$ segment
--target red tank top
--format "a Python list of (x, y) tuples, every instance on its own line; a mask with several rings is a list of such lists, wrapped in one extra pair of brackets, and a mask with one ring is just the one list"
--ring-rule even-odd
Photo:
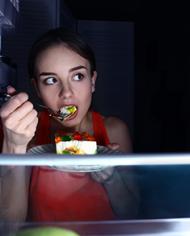
[[(29, 203), (30, 208), (29, 211), (29, 220), (36, 221), (80, 221), (84, 220), (88, 221), (93, 220), (111, 220), (115, 218), (111, 208), (110, 203), (105, 190), (102, 185), (94, 181), (89, 174), (84, 174), (70, 173), (59, 171), (46, 167), (34, 167), (32, 171), (30, 190)], [(99, 145), (107, 145), (109, 141), (102, 117), (97, 112), (92, 112), (94, 135)], [(37, 145), (45, 144), (50, 142), (50, 122), (47, 112), (40, 113), (39, 126), (36, 142)]]

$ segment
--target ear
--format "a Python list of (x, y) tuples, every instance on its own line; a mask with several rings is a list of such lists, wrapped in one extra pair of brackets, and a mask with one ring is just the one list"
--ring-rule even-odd
[(92, 94), (95, 90), (95, 85), (97, 77), (97, 73), (95, 70), (93, 73), (92, 79), (91, 77), (92, 83)]
[(38, 87), (36, 79), (32, 78), (31, 81), (31, 82), (34, 87), (37, 94), (40, 99), (41, 97)]

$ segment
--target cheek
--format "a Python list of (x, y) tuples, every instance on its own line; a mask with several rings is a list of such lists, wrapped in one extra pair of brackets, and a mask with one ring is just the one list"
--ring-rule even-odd
[(92, 96), (92, 87), (90, 83), (87, 83), (85, 86), (81, 87), (78, 91), (78, 97), (82, 100), (86, 100), (84, 101), (89, 100), (90, 100)]
[(84, 85), (77, 89), (78, 90), (74, 92), (76, 92), (75, 95), (76, 100), (78, 100), (79, 104), (81, 109), (85, 112), (89, 109), (91, 102), (92, 95), (91, 88), (91, 87), (88, 82), (84, 87)]
[(80, 93), (82, 94), (80, 100), (81, 98), (81, 103), (83, 107), (85, 110), (86, 112), (88, 110), (91, 104), (92, 96), (92, 92), (90, 91), (85, 92), (87, 93), (82, 92), (84, 93)]
[(45, 85), (41, 83), (40, 85), (39, 83), (39, 91), (41, 95), (41, 96), (46, 97), (50, 97), (51, 100), (53, 96), (54, 97), (55, 97), (58, 91), (56, 90), (58, 90), (58, 86)]
[[(49, 105), (54, 104), (54, 103), (56, 99), (55, 98), (55, 94), (54, 96), (52, 90), (50, 93), (49, 89), (48, 89), (44, 87), (39, 87), (40, 96), (43, 101), (46, 105)], [(51, 94), (52, 96), (49, 95)], [(54, 99), (51, 98), (53, 97)]]

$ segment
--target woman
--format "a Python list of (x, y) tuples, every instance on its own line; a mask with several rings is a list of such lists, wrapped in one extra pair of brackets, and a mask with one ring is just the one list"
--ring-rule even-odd
[[(16, 93), (15, 89), (11, 87), (7, 87), (8, 94), (12, 95), (11, 99), (1, 108), (0, 112), (4, 137), (3, 140), (2, 153), (26, 153), (29, 147), (43, 144), (54, 143), (54, 134), (59, 130), (70, 133), (77, 131), (80, 132), (87, 132), (95, 137), (98, 145), (108, 146), (109, 148), (116, 149), (127, 152), (131, 152), (131, 145), (127, 125), (122, 121), (115, 117), (104, 117), (98, 113), (90, 109), (93, 91), (95, 91), (95, 85), (97, 76), (95, 59), (92, 50), (83, 40), (80, 36), (66, 29), (60, 28), (51, 30), (43, 35), (39, 40), (35, 42), (30, 52), (28, 65), (29, 75), (36, 89), (38, 95), (47, 109), (39, 114), (35, 110), (26, 93)], [(1, 213), (3, 218), (10, 220), (25, 220), (27, 216), (29, 220), (36, 221), (97, 220), (110, 220), (120, 218), (129, 218), (134, 217), (137, 211), (138, 202), (138, 198), (136, 186), (133, 182), (133, 178), (126, 179), (127, 184), (120, 173), (112, 168), (107, 169), (101, 172), (89, 174), (82, 174), (62, 172), (46, 167), (34, 167), (31, 169), (23, 167), (14, 167), (8, 170), (4, 170), (4, 174), (2, 178), (2, 195), (3, 199), (1, 209), (6, 204), (6, 209)], [(58, 119), (55, 115), (60, 109), (69, 105), (75, 105), (78, 111), (68, 119), (63, 121)], [(10, 183), (13, 187), (11, 188), (5, 183)]]

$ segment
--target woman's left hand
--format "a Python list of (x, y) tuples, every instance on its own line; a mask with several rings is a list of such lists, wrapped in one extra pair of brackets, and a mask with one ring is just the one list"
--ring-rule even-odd
[(118, 143), (110, 143), (106, 146), (110, 149), (113, 150), (118, 150), (120, 146)]
[[(103, 183), (108, 180), (112, 177), (114, 171), (114, 167), (109, 167), (101, 171), (96, 172), (92, 172), (91, 175), (92, 178), (96, 181), (100, 183)], [(108, 148), (112, 150), (118, 150), (119, 148), (119, 144), (117, 143), (110, 143), (107, 145), (107, 149)]]
[(107, 167), (109, 168), (105, 168), (105, 169), (100, 171), (94, 172), (91, 173), (91, 176), (96, 182), (103, 183), (106, 181), (108, 181), (112, 176), (114, 172), (114, 168), (112, 167)]

